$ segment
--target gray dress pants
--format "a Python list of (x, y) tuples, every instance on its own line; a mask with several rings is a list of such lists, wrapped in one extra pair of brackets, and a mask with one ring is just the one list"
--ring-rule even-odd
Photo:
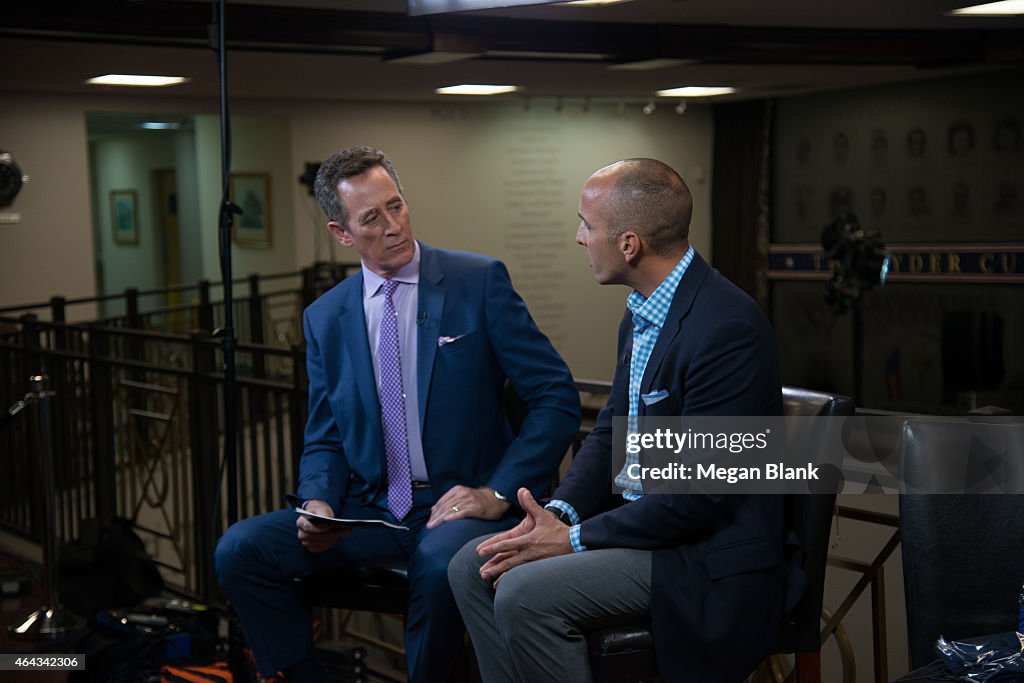
[(478, 574), (486, 558), (479, 558), (475, 549), (488, 535), (469, 542), (453, 558), (449, 566), (449, 582), (473, 643), (484, 683), (588, 682), (592, 680), (585, 633), (589, 629), (647, 615), (650, 609), (651, 569), (651, 552), (631, 549), (601, 549), (550, 558), (521, 565), (507, 572), (501, 577), (496, 590)]

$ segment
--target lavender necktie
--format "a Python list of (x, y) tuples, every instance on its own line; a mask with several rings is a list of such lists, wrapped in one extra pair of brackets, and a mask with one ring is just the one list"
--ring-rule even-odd
[(385, 297), (384, 309), (380, 325), (378, 355), (380, 378), (380, 398), (388, 483), (388, 507), (397, 520), (402, 520), (412, 508), (411, 472), (407, 436), (405, 407), (399, 344), (397, 312), (393, 300), (393, 294), (399, 283), (390, 279), (384, 282), (382, 286)]

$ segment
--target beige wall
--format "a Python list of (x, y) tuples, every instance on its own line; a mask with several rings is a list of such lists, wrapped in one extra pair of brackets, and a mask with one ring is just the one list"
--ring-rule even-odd
[[(709, 107), (691, 106), (683, 117), (664, 106), (648, 117), (632, 107), (622, 114), (613, 106), (593, 106), (586, 112), (571, 102), (559, 113), (538, 103), (526, 112), (519, 105), (471, 104), (438, 105), (241, 102), (233, 107), (233, 171), (270, 173), (273, 238), (271, 249), (233, 248), (234, 277), (294, 270), (315, 260), (355, 258), (327, 240), (323, 217), (298, 179), (306, 161), (320, 161), (340, 147), (356, 144), (377, 145), (392, 155), (406, 187), (417, 237), (435, 245), (481, 252), (503, 259), (542, 329), (550, 336), (577, 376), (610, 379), (614, 352), (614, 332), (624, 306), (625, 289), (599, 286), (594, 282), (582, 249), (574, 244), (579, 190), (586, 178), (600, 166), (627, 156), (654, 156), (676, 167), (689, 181), (696, 200), (691, 241), (709, 257), (712, 122)], [(86, 111), (196, 112), (194, 138), (196, 167), (195, 189), (182, 194), (198, 211), (197, 227), (181, 225), (186, 272), (219, 281), (216, 221), (220, 195), (219, 121), (209, 103), (117, 98), (47, 97), (16, 95), (0, 116), (0, 126), (21, 164), (34, 179), (13, 207), (23, 215), (20, 225), (0, 227), (0, 306), (44, 300), (53, 295), (90, 296), (95, 294), (93, 222), (104, 236), (108, 209), (90, 200), (85, 118)], [(139, 267), (154, 260), (139, 250)], [(179, 169), (179, 181), (193, 182)], [(115, 289), (130, 285), (119, 280)]]
[[(623, 287), (600, 287), (595, 283), (582, 248), (574, 244), (580, 188), (591, 173), (606, 164), (625, 157), (652, 156), (671, 164), (688, 179), (696, 201), (691, 239), (706, 256), (710, 247), (710, 183), (697, 179), (710, 177), (712, 124), (709, 107), (691, 106), (683, 117), (664, 106), (648, 117), (634, 107), (622, 115), (615, 106), (594, 106), (585, 114), (578, 103), (557, 113), (551, 105), (524, 110), (520, 105), (322, 105), (297, 108), (292, 114), (292, 167), (301, 170), (305, 161), (321, 161), (337, 149), (358, 143), (379, 147), (392, 156), (410, 202), (415, 235), (429, 244), (490, 254), (507, 262), (514, 282), (540, 325), (569, 363), (576, 377), (611, 379), (616, 331), (627, 292)], [(304, 187), (295, 186), (296, 261), (303, 263), (331, 254), (322, 216)], [(355, 256), (335, 246), (339, 259), (351, 259)]]
[(87, 147), (83, 104), (62, 98), (36, 97), (11, 97), (4, 95), (4, 107), (0, 108), (0, 146), (14, 154), (23, 172), (32, 178), (6, 213), (20, 213), (20, 223), (0, 225), (0, 306), (42, 302), (57, 294), (91, 296), (96, 292), (93, 262), (92, 210), (89, 193)]
[[(4, 106), (0, 112), (0, 146), (14, 154), (22, 169), (31, 179), (7, 213), (19, 213), (21, 221), (16, 224), (0, 224), (0, 307), (46, 301), (50, 296), (89, 297), (98, 294), (94, 267), (94, 223), (99, 229), (99, 209), (91, 199), (86, 118), (86, 112), (111, 111), (142, 112), (185, 112), (216, 111), (216, 102), (207, 101), (117, 96), (66, 96), (17, 93), (3, 93)], [(69, 320), (93, 318), (97, 313), (94, 306), (76, 306), (69, 309)]]

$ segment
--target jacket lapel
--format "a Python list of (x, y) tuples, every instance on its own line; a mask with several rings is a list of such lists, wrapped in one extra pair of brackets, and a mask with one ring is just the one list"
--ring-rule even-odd
[(708, 265), (695, 250), (691, 262), (679, 283), (663, 327), (646, 366), (641, 385), (641, 393), (649, 393), (653, 387), (654, 379), (667, 352), (680, 332), (683, 320), (688, 315), (697, 293), (710, 271)]
[(370, 424), (380, 424), (380, 409), (375, 380), (373, 376), (373, 367), (366, 328), (366, 321), (363, 303), (363, 276), (360, 272), (352, 276), (355, 281), (348, 291), (339, 315), (342, 339), (353, 365), (352, 370), (360, 399), (368, 416), (376, 418)]
[(420, 242), (421, 255), (419, 279), (417, 320), (417, 388), (420, 417), (420, 430), (423, 431), (430, 385), (440, 330), (440, 323), (444, 308), (445, 288), (441, 285), (444, 275), (439, 265), (437, 251)]

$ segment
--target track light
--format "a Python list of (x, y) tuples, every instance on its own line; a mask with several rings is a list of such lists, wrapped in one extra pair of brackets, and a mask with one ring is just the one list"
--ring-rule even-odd
[(679, 115), (683, 115), (687, 108), (687, 104), (681, 101), (675, 106), (674, 111)]
[(655, 110), (656, 106), (653, 101), (649, 101), (647, 104), (642, 107), (642, 112), (646, 115), (651, 115)]

